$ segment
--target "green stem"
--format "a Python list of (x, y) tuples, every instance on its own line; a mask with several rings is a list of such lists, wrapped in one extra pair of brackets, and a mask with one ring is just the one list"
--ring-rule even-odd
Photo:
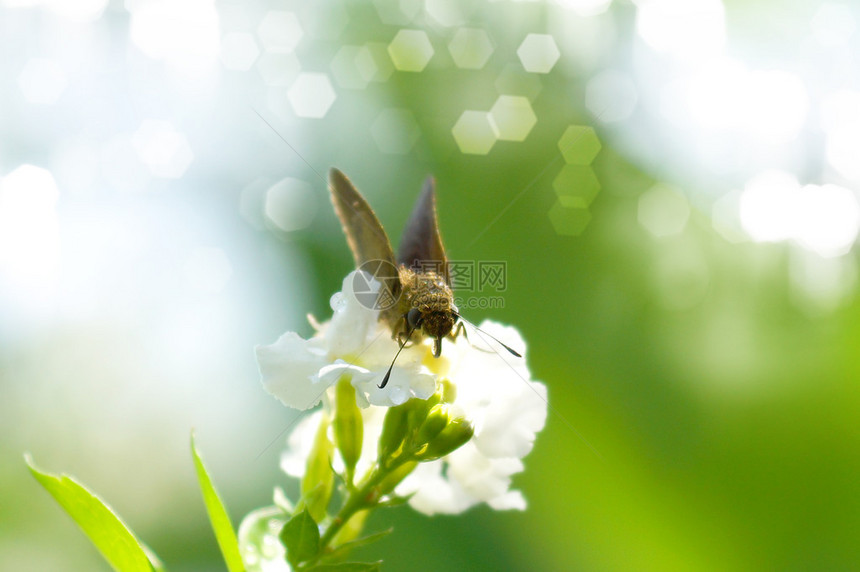
[(326, 549), (348, 521), (359, 511), (373, 508), (379, 504), (380, 494), (374, 490), (381, 484), (388, 475), (404, 463), (407, 459), (397, 459), (393, 463), (387, 463), (384, 468), (378, 465), (367, 474), (360, 487), (352, 490), (341, 508), (334, 517), (320, 540), (318, 557), (302, 566), (309, 568), (317, 564), (321, 556), (325, 553)]

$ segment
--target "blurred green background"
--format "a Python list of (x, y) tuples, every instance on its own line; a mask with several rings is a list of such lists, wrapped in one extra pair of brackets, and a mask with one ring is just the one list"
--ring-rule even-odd
[(196, 487), (187, 444), (191, 428), (234, 519), (271, 501), (272, 486), (287, 483), (277, 466), (286, 430), (296, 415), (261, 391), (252, 349), (290, 329), (309, 336), (306, 312), (325, 320), (329, 301), (353, 263), (320, 177), (333, 165), (345, 171), (369, 199), (395, 243), (425, 176), (436, 175), (441, 230), (451, 259), (507, 263), (505, 291), (457, 292), (464, 297), (503, 295), (503, 308), (469, 310), (469, 320), (492, 319), (517, 326), (528, 343), (529, 368), (549, 389), (550, 416), (515, 483), (530, 503), (526, 512), (498, 513), (481, 506), (461, 516), (427, 518), (402, 507), (375, 515), (370, 526), (396, 532), (360, 555), (384, 558), (389, 570), (853, 570), (860, 567), (860, 450), (856, 240), (860, 219), (860, 107), (857, 8), (853, 3), (691, 0), (426, 1), (214, 2), (0, 0), (0, 133), (0, 570), (106, 570), (96, 551), (25, 470), (24, 450), (47, 470), (73, 474), (104, 497), (173, 570), (223, 570)]

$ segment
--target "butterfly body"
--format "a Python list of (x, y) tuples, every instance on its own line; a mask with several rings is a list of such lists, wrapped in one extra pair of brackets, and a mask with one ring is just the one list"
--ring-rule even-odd
[(376, 304), (380, 310), (380, 320), (387, 322), (392, 332), (392, 337), (404, 343), (429, 337), (434, 340), (434, 354), (437, 358), (441, 353), (441, 340), (445, 337), (455, 338), (458, 332), (454, 328), (459, 318), (450, 283), (445, 252), (440, 238), (436, 216), (434, 183), (432, 177), (428, 179), (404, 231), (397, 260), (385, 231), (367, 202), (342, 172), (333, 168), (330, 173), (332, 200), (353, 254), (357, 268), (371, 274), (381, 285)]

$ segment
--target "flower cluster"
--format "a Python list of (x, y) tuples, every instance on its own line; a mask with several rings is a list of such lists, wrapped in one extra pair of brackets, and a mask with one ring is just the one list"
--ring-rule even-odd
[[(445, 340), (442, 356), (434, 359), (430, 339), (405, 348), (399, 356), (384, 390), (378, 387), (399, 347), (375, 310), (366, 307), (354, 296), (352, 273), (343, 282), (343, 291), (331, 297), (332, 319), (321, 325), (312, 320), (317, 333), (308, 341), (289, 331), (273, 344), (256, 348), (264, 388), (292, 409), (307, 410), (322, 402), (324, 406), (304, 418), (291, 433), (281, 463), (282, 470), (302, 482), (302, 498), (294, 509), (282, 496), (275, 501), (288, 516), (306, 508), (316, 523), (343, 526), (346, 519), (355, 528), (359, 516), (354, 509), (333, 517), (326, 514), (337, 474), (344, 485), (345, 510), (351, 494), (359, 492), (379, 505), (405, 501), (422, 513), (459, 513), (482, 501), (495, 509), (524, 509), (527, 503), (519, 491), (511, 489), (511, 476), (523, 470), (522, 458), (531, 450), (537, 432), (543, 428), (547, 413), (546, 386), (531, 379), (525, 360), (497, 352), (493, 344), (487, 344), (484, 332), (524, 350), (525, 344), (516, 329), (485, 320), (469, 339)], [(260, 527), (262, 513), (252, 516), (242, 528)], [(337, 530), (322, 541), (345, 540), (345, 530)], [(379, 284), (366, 275), (367, 283), (378, 289)]]

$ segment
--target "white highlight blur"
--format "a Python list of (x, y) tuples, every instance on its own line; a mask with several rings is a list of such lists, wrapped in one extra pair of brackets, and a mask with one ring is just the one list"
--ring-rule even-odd
[(839, 90), (825, 98), (821, 107), (822, 126), (826, 134), (826, 153), (827, 161), (843, 176), (853, 181), (860, 181), (860, 91)]
[(780, 70), (748, 70), (740, 63), (727, 58), (718, 58), (703, 66), (697, 74), (686, 80), (685, 101), (692, 119), (700, 126), (710, 130), (733, 131), (746, 134), (768, 143), (786, 143), (796, 138), (804, 125), (809, 107), (809, 98), (802, 82), (796, 75)]
[(146, 55), (152, 59), (161, 60), (174, 67), (190, 72), (198, 72), (201, 68), (210, 69), (218, 59), (220, 51), (219, 15), (212, 0), (184, 0), (177, 2), (165, 0), (154, 0), (147, 2), (135, 2), (128, 8), (131, 12), (130, 38), (132, 43)]
[(851, 8), (846, 4), (842, 3), (824, 2), (820, 6), (811, 20), (810, 25), (813, 37), (823, 46), (834, 47), (846, 44), (856, 30), (856, 23)]
[(833, 184), (801, 186), (793, 175), (777, 171), (767, 171), (749, 181), (740, 198), (739, 213), (742, 226), (753, 240), (765, 242), (792, 240), (804, 248), (825, 257), (839, 256), (848, 252), (856, 240), (860, 229), (860, 205), (854, 193), (846, 188)]
[(43, 306), (50, 301), (53, 288), (58, 274), (60, 250), (58, 215), (56, 208), (59, 192), (53, 176), (48, 170), (24, 163), (0, 180), (0, 279), (9, 298), (26, 306)]
[(0, 5), (12, 8), (26, 8), (41, 7), (54, 14), (68, 19), (75, 22), (92, 22), (100, 18), (109, 0), (1, 0)]
[(634, 0), (638, 7), (637, 16), (637, 31), (642, 40), (656, 51), (682, 61), (699, 60), (705, 57), (717, 55), (721, 52), (725, 43), (725, 15), (721, 0)]
[(193, 159), (193, 153), (184, 134), (175, 130), (170, 122), (158, 120), (145, 119), (132, 137), (132, 143), (140, 159), (150, 170), (154, 176), (166, 178), (180, 178), (185, 172)]

